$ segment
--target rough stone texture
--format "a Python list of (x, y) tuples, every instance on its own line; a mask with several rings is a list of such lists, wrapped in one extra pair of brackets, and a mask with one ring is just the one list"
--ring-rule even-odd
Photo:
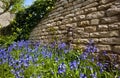
[(120, 0), (57, 0), (55, 8), (47, 15), (49, 16), (45, 18), (41, 21), (40, 22), (35, 29), (34, 28), (30, 35), (30, 40), (36, 41), (40, 41), (44, 43), (47, 42), (45, 43), (51, 42), (49, 41), (55, 38), (53, 37), (57, 37), (57, 38), (67, 42), (71, 43), (72, 46), (84, 47), (89, 41), (89, 39), (93, 39), (98, 47), (100, 52), (102, 50), (103, 50), (119, 52), (120, 54)]
[[(8, 26), (9, 25), (11, 20), (14, 20), (12, 19), (16, 16), (14, 14), (10, 14), (10, 12), (6, 12), (0, 15), (0, 25), (2, 28)], [(3, 11), (3, 8), (1, 8), (3, 5), (4, 4), (0, 1), (0, 13), (4, 12)]]

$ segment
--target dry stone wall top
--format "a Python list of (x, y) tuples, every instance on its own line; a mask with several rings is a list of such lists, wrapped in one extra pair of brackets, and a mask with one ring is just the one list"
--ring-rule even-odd
[(57, 38), (56, 37), (61, 39), (62, 37), (62, 41), (71, 42), (71, 43), (73, 46), (77, 46), (84, 47), (89, 41), (89, 39), (93, 39), (95, 43), (100, 50), (105, 50), (117, 52), (120, 52), (120, 0), (58, 0), (55, 5), (55, 8), (49, 13), (47, 17), (46, 17), (38, 24), (36, 28), (34, 28), (30, 35), (30, 40), (39, 41), (44, 42), (42, 43), (47, 43), (51, 41), (52, 41), (53, 38)]

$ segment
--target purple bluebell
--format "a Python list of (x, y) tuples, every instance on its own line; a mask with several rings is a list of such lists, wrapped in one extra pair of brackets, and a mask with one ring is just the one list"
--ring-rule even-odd
[(70, 62), (70, 68), (71, 70), (79, 68), (78, 67), (78, 63), (75, 59), (74, 61)]
[(59, 65), (58, 70), (58, 74), (61, 74), (66, 72), (66, 65), (63, 63)]
[(62, 43), (58, 44), (58, 49), (65, 49), (66, 47), (66, 43)]
[(87, 78), (87, 76), (85, 74), (81, 73), (80, 74), (80, 78)]
[(92, 74), (90, 74), (92, 78), (97, 78), (97, 73), (96, 72)]
[(92, 40), (90, 40), (88, 45), (87, 46), (85, 50), (85, 52), (89, 53), (93, 52), (97, 52), (97, 49), (95, 45), (94, 46), (94, 41)]

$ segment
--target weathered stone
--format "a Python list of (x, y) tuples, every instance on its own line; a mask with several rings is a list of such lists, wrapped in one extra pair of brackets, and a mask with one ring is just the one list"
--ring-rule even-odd
[(98, 25), (99, 23), (99, 19), (92, 19), (91, 21), (91, 25)]
[(109, 37), (110, 35), (110, 33), (105, 31), (101, 32), (100, 33), (100, 37), (99, 35), (100, 38), (105, 37)]
[(84, 20), (85, 19), (85, 15), (79, 15), (78, 18), (80, 20)]
[(83, 32), (85, 33), (81, 33), (80, 36), (83, 38), (89, 38), (89, 36), (90, 38), (89, 33)]
[(85, 27), (85, 32), (95, 32), (96, 30), (96, 26), (87, 26), (89, 27)]
[(53, 27), (54, 30), (58, 30), (60, 28), (56, 26), (57, 27)]
[[(45, 19), (41, 20), (40, 24), (35, 28), (34, 33), (31, 34), (31, 39), (35, 39), (38, 40), (38, 35), (39, 37), (40, 35), (39, 40), (48, 40), (45, 42), (49, 42), (53, 37), (57, 37), (62, 38), (62, 41), (65, 41), (72, 44), (76, 46), (78, 45), (80, 48), (80, 45), (84, 45), (88, 43), (90, 38), (92, 38), (94, 41), (95, 45), (98, 45), (98, 48), (101, 50), (112, 50), (113, 52), (113, 48), (116, 52), (115, 48), (118, 48), (120, 45), (120, 22), (119, 20), (120, 16), (119, 14), (120, 2), (119, 0), (67, 0), (65, 5), (64, 2), (66, 0), (58, 0), (57, 3), (57, 7), (55, 7)], [(56, 31), (54, 32), (47, 31), (48, 26), (56, 27)], [(45, 31), (42, 31), (42, 29), (45, 29)], [(71, 28), (70, 32), (69, 29), (69, 28)], [(61, 19), (59, 18), (62, 17)], [(61, 8), (62, 7), (64, 8)], [(56, 23), (53, 23), (54, 22)], [(37, 31), (39, 32), (36, 32)], [(52, 37), (49, 37), (50, 36)], [(41, 38), (42, 37), (44, 38)], [(118, 47), (115, 47), (116, 46)]]
[(116, 6), (112, 6), (112, 8), (108, 9), (106, 13), (108, 17), (109, 16), (112, 16), (118, 14), (120, 14), (120, 8), (119, 8)]
[(86, 18), (88, 19), (92, 19), (104, 17), (105, 16), (105, 12), (103, 11), (99, 11), (101, 12), (95, 12), (88, 14)]
[(111, 51), (112, 50), (110, 45), (97, 45), (97, 46), (100, 52), (101, 51), (107, 51), (105, 50), (109, 51), (107, 50)]
[(66, 27), (71, 27), (75, 28), (77, 25), (77, 23), (72, 23), (70, 24), (66, 24)]
[(119, 31), (110, 31), (110, 37), (119, 37), (120, 36)]
[(118, 16), (112, 16), (114, 17), (109, 17), (103, 18), (101, 19), (101, 23), (104, 24), (111, 23), (118, 22), (119, 19)]
[(84, 10), (76, 10), (76, 15), (84, 14)]
[(64, 25), (62, 25), (58, 27), (60, 28), (58, 29), (62, 30), (66, 29), (66, 26)]
[(100, 43), (105, 44), (119, 44), (120, 46), (120, 38), (102, 38), (98, 41), (100, 41)]
[(97, 11), (97, 8), (95, 7), (91, 7), (93, 8), (89, 8), (85, 9), (85, 13), (89, 13), (92, 12)]
[(104, 10), (109, 8), (114, 4), (112, 2), (110, 3), (98, 6), (98, 10)]
[(84, 28), (78, 28), (74, 31), (79, 33), (84, 32)]
[(115, 32), (110, 32), (104, 31), (102, 32), (96, 32), (90, 33), (90, 37), (97, 38), (103, 38), (110, 37), (114, 37), (119, 36), (118, 32), (113, 31)]
[(115, 24), (110, 24), (109, 26), (109, 30), (113, 30), (120, 29), (120, 26), (119, 26)]
[(69, 23), (69, 19), (65, 19), (61, 22), (64, 23), (66, 24)]
[(89, 3), (89, 4), (81, 8), (82, 9), (84, 9), (94, 7), (98, 5), (98, 3), (96, 2), (92, 2), (94, 3)]
[(90, 38), (95, 37), (99, 37), (100, 35), (100, 33), (98, 32), (93, 32), (95, 33), (90, 33)]
[(108, 30), (108, 25), (98, 25), (98, 30), (104, 31), (102, 30)]
[(101, 3), (104, 4), (109, 3), (107, 2), (115, 1), (113, 0), (101, 0)]
[(90, 22), (88, 21), (81, 21), (79, 24), (79, 26), (85, 26), (90, 25)]
[(113, 51), (118, 52), (120, 53), (120, 46), (114, 46), (113, 49)]
[(74, 43), (80, 44), (78, 43), (83, 44), (88, 44), (89, 42), (89, 40), (87, 39), (82, 39), (78, 38), (80, 39), (74, 39), (73, 42)]
[(61, 25), (63, 23), (61, 21), (57, 21), (56, 24), (57, 25)]
[(65, 18), (74, 17), (75, 14), (69, 14), (65, 16)]

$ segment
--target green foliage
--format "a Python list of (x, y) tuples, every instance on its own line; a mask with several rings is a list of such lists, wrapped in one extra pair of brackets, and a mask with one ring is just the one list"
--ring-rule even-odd
[[(56, 0), (36, 0), (32, 5), (24, 10), (21, 11), (16, 14), (16, 19), (15, 17), (14, 23), (13, 21), (11, 25), (12, 29), (13, 34), (14, 32), (18, 34), (17, 40), (24, 39), (28, 39), (29, 37), (29, 35), (32, 30), (39, 22), (53, 7), (54, 4)], [(19, 31), (20, 30), (22, 31)]]
[(1, 69), (0, 74), (0, 78), (15, 78), (13, 74), (10, 72), (11, 68), (10, 66), (9, 68), (9, 65), (7, 63), (5, 64), (0, 65), (0, 71)]
[(0, 7), (4, 10), (1, 14), (0, 12), (0, 15), (8, 11), (10, 11), (14, 13), (19, 12), (17, 11), (23, 10), (23, 4), (24, 0), (1, 0), (3, 4), (4, 5)]
[(0, 47), (4, 47), (2, 46), (6, 47), (9, 46), (13, 41), (14, 43), (14, 41), (16, 38), (17, 37), (12, 35), (8, 36), (4, 36), (0, 35)]

